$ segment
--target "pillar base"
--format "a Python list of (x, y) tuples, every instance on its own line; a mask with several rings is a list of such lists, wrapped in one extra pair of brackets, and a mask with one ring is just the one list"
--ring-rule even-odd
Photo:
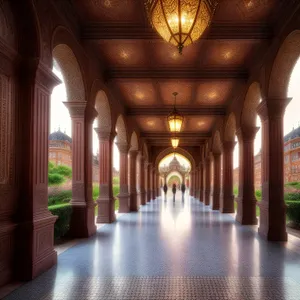
[(223, 202), (221, 206), (220, 211), (222, 213), (233, 213), (235, 212), (234, 205), (234, 195), (227, 197), (221, 201), (223, 201)]
[(207, 206), (211, 205), (210, 204), (210, 191), (206, 191), (205, 194), (204, 204)]
[(146, 205), (146, 192), (140, 192), (139, 196), (140, 200), (140, 205)]
[(257, 202), (254, 195), (252, 199), (239, 197), (236, 200), (237, 204), (238, 204), (237, 208), (237, 212), (236, 221), (240, 223), (242, 225), (256, 225), (258, 224), (258, 220), (256, 216), (256, 204)]
[(54, 235), (54, 224), (58, 217), (51, 215), (49, 211), (48, 211), (40, 215), (34, 217), (34, 220), (26, 222), (20, 223), (17, 230), (17, 247), (18, 251), (15, 262), (15, 270), (16, 278), (21, 281), (28, 281), (33, 279), (53, 266), (57, 263), (57, 254), (53, 247)]
[(137, 193), (131, 193), (130, 196), (130, 212), (136, 212), (138, 211), (137, 200), (138, 200), (137, 197), (138, 196)]
[(113, 223), (116, 219), (114, 208), (115, 200), (112, 196), (112, 198), (99, 198), (97, 199), (98, 207), (98, 215), (96, 221), (98, 223)]
[[(263, 238), (269, 240), (267, 241), (283, 242), (287, 241), (286, 222), (285, 217), (285, 213), (286, 207), (284, 203), (282, 206), (278, 205), (275, 212), (272, 212), (273, 215), (270, 215), (268, 204), (263, 202), (259, 202), (260, 212), (260, 222), (258, 232)], [(285, 219), (280, 219), (281, 216)]]
[(117, 196), (119, 200), (119, 213), (126, 213), (130, 212), (129, 205), (130, 197), (129, 193), (125, 194), (120, 194)]
[(82, 205), (74, 205), (71, 201), (72, 207), (72, 213), (70, 223), (70, 229), (68, 235), (69, 236), (73, 238), (86, 238), (96, 233), (95, 218), (95, 204), (88, 206), (84, 204)]

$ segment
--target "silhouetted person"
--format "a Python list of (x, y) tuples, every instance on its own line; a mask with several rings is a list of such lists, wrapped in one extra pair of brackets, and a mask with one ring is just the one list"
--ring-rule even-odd
[(181, 187), (182, 195), (182, 199), (184, 199), (184, 195), (185, 193), (186, 187), (184, 183), (182, 183)]
[(167, 197), (167, 193), (168, 187), (166, 183), (165, 183), (163, 187), (164, 192), (165, 196), (165, 202)]
[(173, 184), (172, 188), (173, 196), (173, 200), (175, 203), (175, 197), (176, 191), (177, 187), (176, 189), (176, 184)]

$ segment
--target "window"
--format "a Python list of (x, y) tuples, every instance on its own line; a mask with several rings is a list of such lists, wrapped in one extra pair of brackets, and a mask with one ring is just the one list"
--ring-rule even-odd
[(292, 161), (296, 161), (299, 160), (300, 156), (300, 152), (295, 152), (297, 153), (292, 153), (292, 158), (291, 159)]
[(288, 163), (289, 161), (289, 155), (285, 155), (284, 159), (285, 163)]

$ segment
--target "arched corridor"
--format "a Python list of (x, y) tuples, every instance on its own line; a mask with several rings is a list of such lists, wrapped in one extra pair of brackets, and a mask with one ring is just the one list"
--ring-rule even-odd
[(266, 299), (298, 299), (300, 291), (300, 243), (290, 242), (286, 245), (268, 243), (258, 235), (254, 227), (244, 227), (235, 222), (233, 215), (213, 211), (202, 203), (186, 195), (183, 202), (178, 192), (174, 204), (170, 192), (166, 202), (161, 199), (152, 201), (135, 213), (120, 215), (116, 223), (103, 225), (91, 239), (82, 241), (59, 256), (57, 266), (33, 281), (25, 285), (10, 295), (6, 300), (31, 299), (62, 299), (66, 300), (93, 299), (204, 299), (210, 300), (221, 299), (251, 299), (255, 300)]
[[(295, 0), (53, 0), (0, 0), (0, 298), (65, 299), (87, 298), (122, 299), (197, 299), (201, 298), (223, 299), (294, 299), (294, 293), (299, 291), (300, 201), (300, 125), (300, 95), (300, 1)], [(75, 246), (60, 254), (56, 250), (69, 244)]]

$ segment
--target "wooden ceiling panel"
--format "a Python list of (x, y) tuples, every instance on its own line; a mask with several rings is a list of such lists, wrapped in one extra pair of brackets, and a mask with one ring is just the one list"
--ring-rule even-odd
[(228, 21), (232, 22), (236, 21), (253, 22), (260, 22), (265, 21), (270, 18), (275, 11), (277, 11), (276, 7), (280, 0), (227, 0), (225, 1), (221, 1), (218, 6), (216, 10), (215, 15), (213, 21)]
[(142, 1), (130, 0), (72, 0), (76, 7), (80, 15), (85, 21), (92, 22), (106, 22), (110, 21), (125, 22), (131, 22), (133, 23), (144, 22), (144, 9)]
[(213, 125), (216, 120), (216, 117), (212, 116), (190, 116), (186, 118), (184, 122), (184, 128), (183, 126), (184, 131), (193, 132), (208, 132), (211, 130)]
[(234, 81), (227, 80), (225, 81), (212, 81), (200, 82), (197, 87), (196, 98), (196, 104), (199, 105), (225, 105), (231, 92), (234, 85)]
[(171, 93), (176, 92), (178, 93), (176, 101), (177, 106), (178, 105), (189, 105), (191, 101), (193, 90), (195, 83), (192, 81), (188, 81), (182, 80), (184, 81), (160, 81), (159, 84), (160, 92), (162, 99), (164, 105), (173, 105), (174, 103), (174, 97)]
[(153, 59), (153, 64), (161, 66), (176, 67), (186, 67), (193, 66), (196, 64), (199, 51), (199, 43), (195, 44), (191, 47), (185, 48), (181, 56), (179, 53), (178, 49), (174, 46), (162, 40), (159, 39), (149, 42), (149, 51), (151, 51)]
[(167, 125), (166, 118), (159, 117), (153, 116), (146, 117), (144, 116), (135, 116), (134, 118), (141, 130), (141, 131), (146, 132), (167, 132), (168, 130)]
[(243, 67), (247, 65), (248, 60), (250, 54), (254, 53), (257, 48), (261, 45), (261, 42), (253, 41), (235, 41), (215, 40), (205, 41), (205, 51), (202, 58), (201, 63), (202, 66), (228, 66), (232, 67), (239, 66)]
[(144, 47), (143, 41), (135, 40), (102, 40), (97, 43), (98, 51), (100, 56), (104, 58), (108, 66), (113, 67), (146, 67), (150, 64)]
[(149, 106), (157, 104), (157, 98), (155, 90), (151, 81), (151, 80), (129, 81), (120, 80), (116, 82), (126, 102), (126, 106), (142, 106), (149, 105)]

